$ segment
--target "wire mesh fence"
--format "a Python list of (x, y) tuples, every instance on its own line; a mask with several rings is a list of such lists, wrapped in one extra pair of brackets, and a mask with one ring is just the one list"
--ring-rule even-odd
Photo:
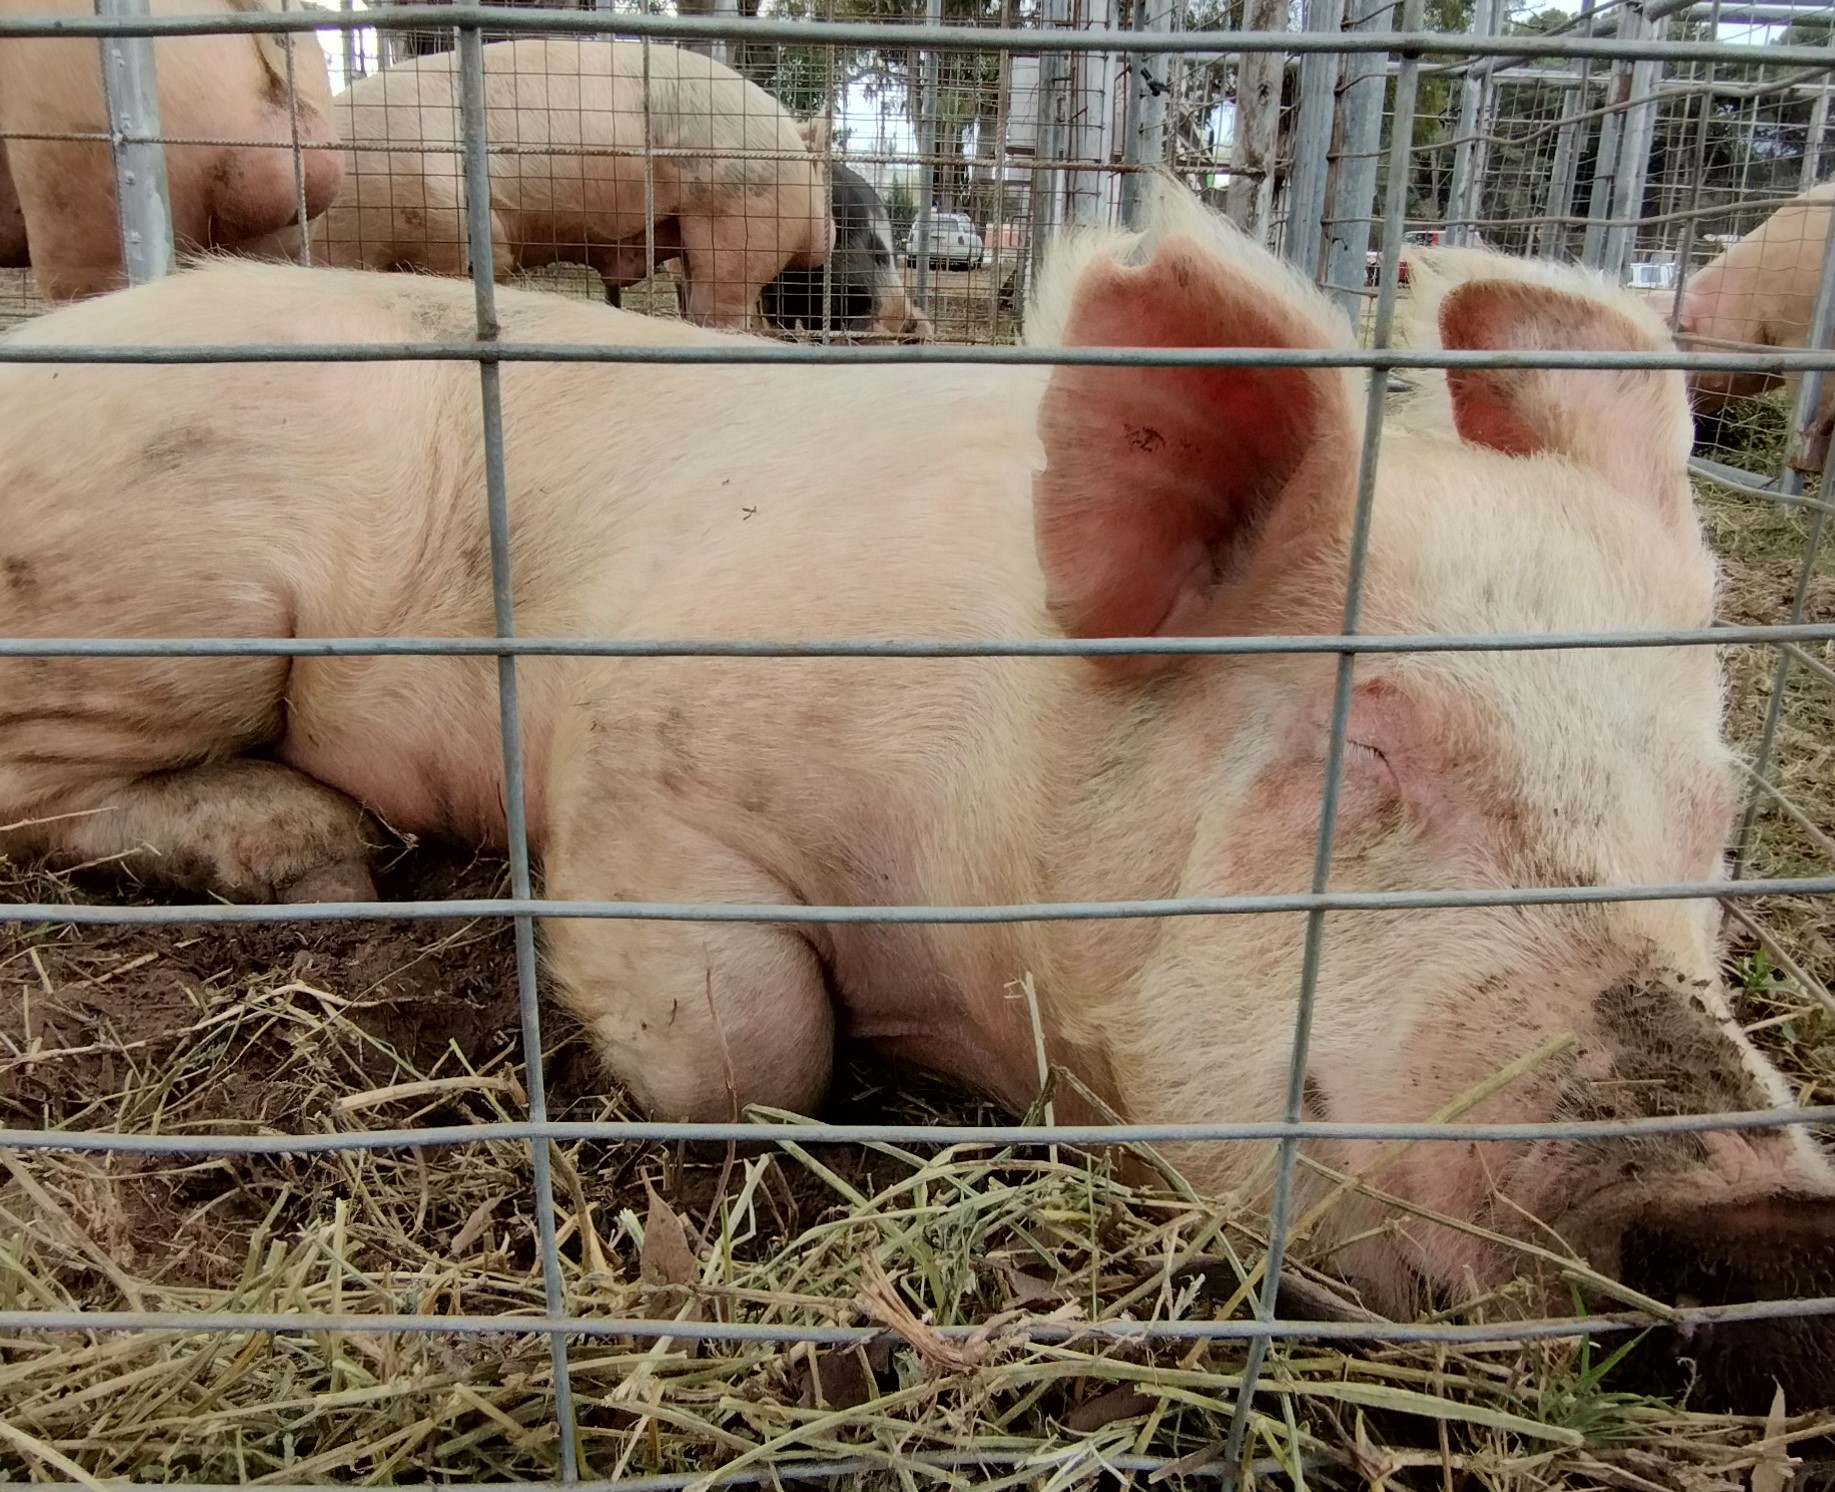
[[(0, 973), (0, 1465), (35, 1482), (777, 1484), (1740, 1485), (1829, 1474), (1835, 1409), (1835, 1179), (1818, 1147), (1835, 1117), (1835, 829), (1823, 398), (1835, 306), (1822, 170), (1832, 16), (1789, 5), (1586, 5), (1578, 15), (1460, 4), (808, 3), (730, 8), (150, 5), (0, 7), (0, 130), (19, 211), (0, 198), (7, 292), (0, 447)], [(1136, 247), (1162, 168), (1298, 273), (1181, 215)], [(303, 263), (170, 274), (171, 245)], [(1515, 256), (1481, 271), (1419, 250), (1465, 243)], [(1699, 437), (1683, 468), (1676, 369), (1694, 396)], [(1685, 486), (1722, 572), (1711, 611)]]

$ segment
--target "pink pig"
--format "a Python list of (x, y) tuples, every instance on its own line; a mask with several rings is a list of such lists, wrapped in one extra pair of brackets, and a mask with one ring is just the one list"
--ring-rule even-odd
[[(308, 217), (325, 210), (337, 188), (344, 165), (335, 145), (326, 57), (314, 34), (170, 36), (155, 39), (152, 49), (162, 137), (194, 142), (164, 146), (173, 235), (179, 249), (241, 247), (297, 221), (302, 192)], [(28, 138), (61, 134), (106, 134), (107, 118), (99, 44), (94, 37), (0, 38), (0, 135), (20, 134), (8, 142), (0, 168), (10, 166), (10, 185), (0, 186), (0, 255), (9, 264), (30, 241), (30, 261), (41, 294), (58, 301), (98, 295), (123, 283), (110, 147), (100, 139)], [(265, 0), (150, 0), (153, 15), (212, 13), (260, 14), (279, 8)], [(91, 0), (0, 0), (0, 15), (94, 15)], [(8, 231), (8, 197), (23, 239)], [(301, 149), (295, 174), (295, 119)]]
[[(1820, 272), (1835, 204), (1835, 183), (1826, 183), (1792, 199), (1687, 281), (1676, 327), (1687, 338), (1703, 339), (1696, 351), (1729, 351), (1728, 344), (1803, 350), (1808, 344)], [(1759, 372), (1705, 372), (1690, 376), (1696, 409), (1715, 416), (1737, 400), (1751, 398), (1783, 383), (1794, 394), (1799, 380)], [(1826, 461), (1835, 396), (1835, 376), (1826, 376), (1798, 464), (1818, 474)]]
[[(506, 364), (502, 376), (518, 629), (524, 636), (763, 639), (1324, 635), (1340, 630), (1364, 407), (1364, 374), (1318, 368), (726, 367)], [(1310, 882), (1335, 664), (1329, 655), (1126, 659), (526, 659), (519, 665), (530, 829), (549, 897), (799, 905), (972, 904), (1302, 892)], [(0, 633), (27, 636), (486, 636), (493, 630), (477, 373), (460, 363), (0, 370)], [(1049, 1055), (1129, 1121), (1267, 1121), (1281, 1114), (1306, 918), (1241, 914), (958, 926), (554, 919), (545, 929), (551, 992), (588, 1027), (609, 1069), (655, 1115), (720, 1121), (753, 1102), (809, 1111), (824, 1101), (838, 1039), (864, 1043), (1025, 1107), (1038, 1087), (1031, 1028), (1013, 982), (1032, 976)], [(396, 829), (500, 846), (505, 834), (494, 662), (475, 659), (0, 660), (0, 844), (235, 898), (369, 897), (375, 815)], [(1712, 648), (1367, 655), (1356, 668), (1331, 884), (1364, 891), (1712, 881), (1737, 804)], [(1475, 1120), (1622, 1118), (1772, 1108), (1791, 1095), (1734, 1022), (1719, 980), (1712, 902), (1333, 913), (1329, 916), (1306, 1092), (1314, 1119), (1419, 1122), (1545, 1043), (1570, 1043), (1477, 1107)], [(1706, 627), (1716, 582), (1684, 472), (1691, 426), (1678, 373), (1497, 370), (1434, 377), (1381, 441), (1363, 626), (1387, 634)], [(1835, 1174), (1809, 1134), (1789, 1130), (1612, 1141), (1420, 1144), (1367, 1178), (1401, 1210), (1364, 1198), (1331, 1209), (1311, 1238), (1385, 1310), (1509, 1280), (1518, 1259), (1484, 1232), (1572, 1244), (1630, 1286), (1703, 1303), (1835, 1290)], [(1029, 320), (1034, 345), (1348, 349), (1353, 333), (1333, 304), (1173, 186), (1143, 236), (1094, 230), (1055, 249)], [(9, 336), (13, 345), (447, 340), (472, 335), (472, 288), (450, 280), (224, 263), (44, 318)], [(1663, 348), (1667, 333), (1638, 302), (1572, 270), (1469, 252), (1417, 259), (1415, 346), (1603, 351)], [(1694, 1360), (1702, 1403), (1765, 1407), (1776, 1376), (1795, 1405), (1835, 1398), (1835, 1323), (1703, 1327), (1633, 1360)], [(728, 346), (719, 333), (548, 296), (502, 292), (505, 341)], [(1169, 1147), (1205, 1189), (1259, 1189), (1266, 1144)], [(1342, 1138), (1304, 1147), (1326, 1172), (1366, 1173), (1386, 1147)], [(884, 473), (869, 505), (857, 501), (861, 470)], [(1329, 1187), (1309, 1166), (1302, 1206)]]
[[(611, 296), (649, 276), (655, 264), (676, 258), (686, 269), (686, 313), (703, 324), (743, 329), (763, 288), (787, 267), (819, 268), (832, 246), (825, 119), (800, 123), (770, 94), (715, 59), (685, 49), (627, 41), (527, 37), (482, 47), (488, 140), (502, 149), (490, 157), (492, 244), (497, 277), (559, 262), (589, 261)], [(458, 57), (446, 51), (406, 61), (356, 82), (335, 100), (337, 126), (350, 148), (341, 190), (309, 231), (312, 262), (336, 267), (468, 273)], [(297, 258), (298, 231), (293, 229), (256, 248)]]

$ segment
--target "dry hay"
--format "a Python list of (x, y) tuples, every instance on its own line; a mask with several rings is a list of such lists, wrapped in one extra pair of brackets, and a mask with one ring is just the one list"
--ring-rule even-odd
[[(1089, 1485), (1137, 1455), (1214, 1462), (1241, 1366), (1241, 1344), (1035, 1338), (1036, 1324), (1239, 1319), (1261, 1246), (1256, 1222), (1169, 1185), (1130, 1188), (1078, 1155), (961, 1146), (933, 1154), (786, 1144), (778, 1151), (580, 1143), (553, 1149), (568, 1305), (583, 1316), (885, 1326), (874, 1345), (844, 1349), (612, 1339), (574, 1344), (569, 1355), (588, 1475), (646, 1475), (825, 1457), (865, 1458), (888, 1486), (901, 1462), (990, 1457), (976, 1484)], [(0, 944), (5, 991), (0, 1116), (9, 1127), (175, 1133), (340, 1132), (511, 1119), (523, 1105), (510, 938), (496, 926), (431, 924), (14, 930)], [(0, 1308), (531, 1315), (543, 1309), (526, 1146), (481, 1145), (258, 1159), (162, 1159), (0, 1152)], [(556, 1470), (547, 1344), (506, 1320), (501, 1336), (41, 1332), (0, 1338), (0, 1467), (13, 1477), (280, 1482), (552, 1478)], [(1600, 1377), (1607, 1348), (1558, 1343), (1479, 1350), (1297, 1346), (1274, 1352), (1253, 1447), (1269, 1471), (1301, 1454), (1310, 1485), (1591, 1486), (1743, 1486), (1763, 1427), (1617, 1394)], [(501, 895), (501, 867), (418, 854), (385, 873), (385, 896)], [(853, 1071), (835, 1117), (978, 1122), (992, 1116), (930, 1089), (893, 1097)], [(549, 1052), (555, 1118), (629, 1118), (596, 1082), (582, 1045), (566, 1032)], [(5, 897), (89, 899), (85, 885), (14, 872)], [(1297, 1300), (1354, 1316), (1358, 1307), (1321, 1276), (1294, 1277)], [(1773, 1427), (1794, 1443), (1835, 1429), (1826, 1412)], [(1467, 1319), (1509, 1320), (1514, 1302), (1497, 1298)]]
[[(817, 1476), (810, 1463), (844, 1461), (868, 1468), (833, 1485), (1151, 1485), (1134, 1467), (1176, 1457), (1186, 1472), (1214, 1472), (1242, 1363), (1242, 1344), (1075, 1336), (1081, 1324), (1242, 1319), (1262, 1254), (1258, 1220), (1165, 1185), (1124, 1186), (1102, 1161), (1067, 1151), (813, 1147), (572, 1143), (552, 1149), (567, 1309), (587, 1317), (874, 1326), (882, 1335), (857, 1349), (612, 1337), (569, 1346), (585, 1476)], [(0, 1309), (504, 1316), (501, 1335), (36, 1331), (0, 1336), (0, 1478), (355, 1483), (553, 1478), (558, 1469), (547, 1341), (512, 1324), (544, 1310), (527, 1146), (489, 1144), (268, 1158), (146, 1158), (0, 1150)], [(92, 929), (64, 926), (0, 929), (0, 1124), (13, 1128), (174, 1134), (337, 1133), (515, 1119), (525, 1102), (510, 934), (499, 925), (430, 922)], [(1765, 1422), (1704, 1415), (1614, 1390), (1607, 1339), (1478, 1348), (1295, 1344), (1272, 1352), (1250, 1444), (1266, 1485), (1393, 1488), (1778, 1488), (1790, 1453), (1811, 1456), (1794, 1487), (1834, 1486), (1828, 1407)], [(1775, 808), (1763, 816), (1753, 869), (1768, 875), (1826, 871), (1820, 836), (1835, 835), (1829, 696), (1807, 673), (1788, 692), (1777, 782), (1816, 833)], [(1814, 1103), (1835, 1103), (1835, 1021), (1750, 930), (1736, 926), (1728, 963), (1747, 1021)], [(1805, 519), (1768, 503), (1705, 491), (1703, 507), (1728, 564), (1727, 620), (1775, 620), (1788, 611)], [(976, 1123), (997, 1117), (944, 1091), (852, 1066), (840, 1082), (833, 1118)], [(558, 1119), (628, 1118), (573, 1032), (548, 1015), (550, 1111)], [(503, 894), (502, 865), (415, 849), (382, 871), (385, 897)], [(1827, 903), (1782, 901), (1753, 909), (1764, 934), (1809, 982), (1835, 979)], [(106, 901), (107, 879), (59, 878), (0, 862), (0, 899)], [(1771, 679), (1765, 649), (1732, 649), (1734, 731), (1751, 742)], [(1325, 1276), (1289, 1274), (1291, 1305), (1356, 1317), (1358, 1304)], [(1520, 1303), (1503, 1295), (1455, 1318), (1507, 1323)], [(1807, 614), (1827, 620), (1832, 596), (1824, 560)]]

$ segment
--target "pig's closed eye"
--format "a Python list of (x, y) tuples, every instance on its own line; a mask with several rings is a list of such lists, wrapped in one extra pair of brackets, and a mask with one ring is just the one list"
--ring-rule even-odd
[(1400, 784), (1389, 760), (1380, 749), (1348, 736), (1345, 742), (1344, 764), (1345, 786), (1387, 799), (1400, 793)]

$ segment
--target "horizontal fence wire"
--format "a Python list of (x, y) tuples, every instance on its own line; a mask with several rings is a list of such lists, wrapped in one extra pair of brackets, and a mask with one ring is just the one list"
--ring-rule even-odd
[(1799, 622), (1743, 626), (1559, 633), (1367, 635), (1297, 635), (1253, 637), (1043, 638), (905, 640), (835, 639), (809, 640), (453, 637), (445, 638), (0, 638), (0, 657), (87, 657), (558, 656), (626, 658), (875, 658), (924, 660), (966, 658), (1300, 655), (1351, 653), (1402, 654), (1553, 651), (1794, 644), (1835, 641), (1835, 623)]
[(606, 1121), (512, 1121), (456, 1126), (302, 1134), (124, 1134), (105, 1131), (0, 1130), (0, 1146), (32, 1150), (159, 1155), (277, 1155), (435, 1148), (499, 1141), (711, 1143), (992, 1146), (1060, 1144), (1078, 1146), (1204, 1142), (1256, 1142), (1283, 1138), (1519, 1143), (1541, 1139), (1586, 1141), (1719, 1132), (1752, 1133), (1835, 1122), (1835, 1105), (1611, 1120), (1498, 1123), (1364, 1123), (1305, 1119), (1234, 1123), (1039, 1125), (848, 1124), (810, 1121), (789, 1125), (738, 1122)]
[(1560, 906), (1835, 895), (1835, 875), (1667, 883), (1417, 891), (1316, 892), (971, 906), (690, 903), (493, 898), (385, 902), (323, 901), (292, 904), (200, 904), (129, 906), (40, 903), (0, 903), (0, 923), (45, 922), (78, 925), (136, 925), (343, 920), (470, 919), (484, 915), (601, 920), (818, 925), (968, 925), (1324, 912), (1426, 911), (1492, 907)]
[(1543, 369), (1577, 371), (1707, 371), (1789, 373), (1835, 370), (1835, 351), (1705, 352), (1448, 351), (1404, 349), (1027, 347), (960, 345), (836, 345), (784, 344), (733, 339), (728, 345), (636, 346), (502, 342), (201, 345), (45, 347), (22, 343), (0, 343), (0, 363), (60, 366), (423, 362), (588, 364), (773, 365), (913, 364), (1078, 367), (1409, 369)]
[[(548, 1317), (513, 1314), (471, 1317), (461, 1315), (82, 1311), (0, 1310), (0, 1331), (195, 1331), (215, 1334), (336, 1332), (368, 1335), (409, 1332), (451, 1336), (564, 1335), (585, 1339), (632, 1338), (646, 1341), (792, 1344), (846, 1346), (886, 1339), (888, 1328), (632, 1319), (583, 1316)], [(1732, 1306), (1680, 1308), (1666, 1314), (1604, 1312), (1583, 1318), (1516, 1321), (1478, 1324), (1251, 1320), (1108, 1322), (1017, 1321), (1001, 1329), (1008, 1340), (1055, 1344), (1095, 1340), (1149, 1343), (1264, 1342), (1299, 1339), (1368, 1343), (1500, 1346), (1522, 1341), (1553, 1341), (1645, 1331), (1658, 1324), (1677, 1327), (1815, 1319), (1835, 1315), (1835, 1297), (1804, 1298)], [(962, 1341), (987, 1331), (982, 1327), (932, 1327), (940, 1341)]]

